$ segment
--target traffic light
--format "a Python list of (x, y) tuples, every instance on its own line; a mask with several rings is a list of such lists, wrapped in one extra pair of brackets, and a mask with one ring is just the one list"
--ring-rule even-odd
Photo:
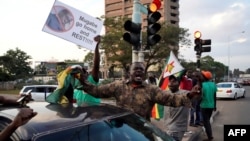
[(124, 25), (124, 29), (128, 31), (125, 34), (124, 32), (123, 38), (124, 40), (133, 45), (133, 50), (138, 50), (140, 46), (140, 38), (141, 28), (141, 24), (135, 23), (129, 20), (127, 20)]
[(160, 12), (156, 11), (159, 10), (161, 5), (161, 1), (159, 0), (153, 0), (153, 2), (148, 6), (147, 23), (148, 23), (147, 28), (147, 47), (146, 47), (147, 49), (151, 46), (155, 45), (157, 43), (161, 40), (161, 36), (157, 34), (156, 33), (160, 30), (161, 26), (159, 23), (157, 23), (161, 17), (161, 16)]
[(210, 52), (211, 50), (211, 45), (210, 47), (211, 43), (211, 39), (205, 39), (207, 40), (203, 40), (201, 41), (202, 47), (202, 52)]
[(195, 45), (194, 50), (195, 50), (197, 55), (201, 55), (202, 52), (210, 52), (211, 50), (211, 46), (208, 45), (211, 45), (211, 39), (202, 40), (201, 37), (201, 33), (200, 31), (196, 31), (194, 34), (195, 39), (194, 41)]
[(201, 32), (197, 31), (194, 33), (195, 40), (194, 41), (195, 44), (194, 49), (196, 51), (196, 55), (201, 55), (202, 51), (200, 50), (202, 50), (201, 39), (200, 40), (201, 36)]

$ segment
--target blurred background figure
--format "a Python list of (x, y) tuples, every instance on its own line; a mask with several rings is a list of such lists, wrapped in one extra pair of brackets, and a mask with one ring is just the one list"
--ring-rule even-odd
[(147, 82), (145, 83), (156, 85), (158, 85), (158, 80), (154, 74), (152, 73), (148, 73), (148, 77), (145, 81)]

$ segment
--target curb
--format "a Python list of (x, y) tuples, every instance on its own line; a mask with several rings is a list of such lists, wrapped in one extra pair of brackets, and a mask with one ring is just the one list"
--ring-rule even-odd
[[(195, 133), (191, 135), (189, 139), (187, 140), (190, 141), (197, 141), (197, 139), (202, 132), (206, 133), (205, 132), (205, 131), (204, 127), (199, 127)], [(219, 111), (217, 110), (214, 112), (213, 113), (211, 117), (210, 122), (212, 124), (214, 120), (214, 117), (219, 114)]]

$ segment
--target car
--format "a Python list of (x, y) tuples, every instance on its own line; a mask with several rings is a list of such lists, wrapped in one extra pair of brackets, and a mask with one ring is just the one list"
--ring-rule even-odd
[(31, 94), (32, 100), (36, 101), (40, 101), (41, 102), (45, 101), (45, 98), (53, 92), (58, 86), (56, 85), (25, 85), (27, 86), (22, 86), (24, 87), (20, 90), (19, 95), (27, 93), (30, 89), (31, 90)]
[(222, 82), (215, 84), (217, 85), (217, 89), (216, 96), (218, 98), (228, 98), (235, 99), (235, 100), (241, 97), (244, 98), (245, 98), (246, 91), (244, 87), (242, 87), (242, 85), (236, 82)]
[[(129, 141), (175, 141), (168, 134), (138, 115), (128, 110), (113, 105), (101, 103), (98, 104), (94, 103), (84, 103), (80, 105), (75, 105), (74, 103), (58, 104), (52, 104), (45, 102), (31, 102), (26, 105), (35, 110), (38, 114), (27, 123), (19, 127), (10, 137), (10, 141), (56, 141), (54, 140), (63, 141)], [(15, 117), (18, 111), (18, 107), (14, 107), (10, 108), (5, 108), (0, 111), (0, 130), (3, 130)]]

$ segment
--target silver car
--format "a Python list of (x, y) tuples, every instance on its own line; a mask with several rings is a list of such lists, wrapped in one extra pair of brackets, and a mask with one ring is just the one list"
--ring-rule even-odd
[(23, 94), (27, 93), (30, 89), (31, 90), (31, 94), (32, 100), (37, 101), (45, 101), (45, 98), (53, 92), (57, 87), (57, 85), (25, 85), (27, 86), (23, 86), (23, 87), (19, 93), (20, 95)]

